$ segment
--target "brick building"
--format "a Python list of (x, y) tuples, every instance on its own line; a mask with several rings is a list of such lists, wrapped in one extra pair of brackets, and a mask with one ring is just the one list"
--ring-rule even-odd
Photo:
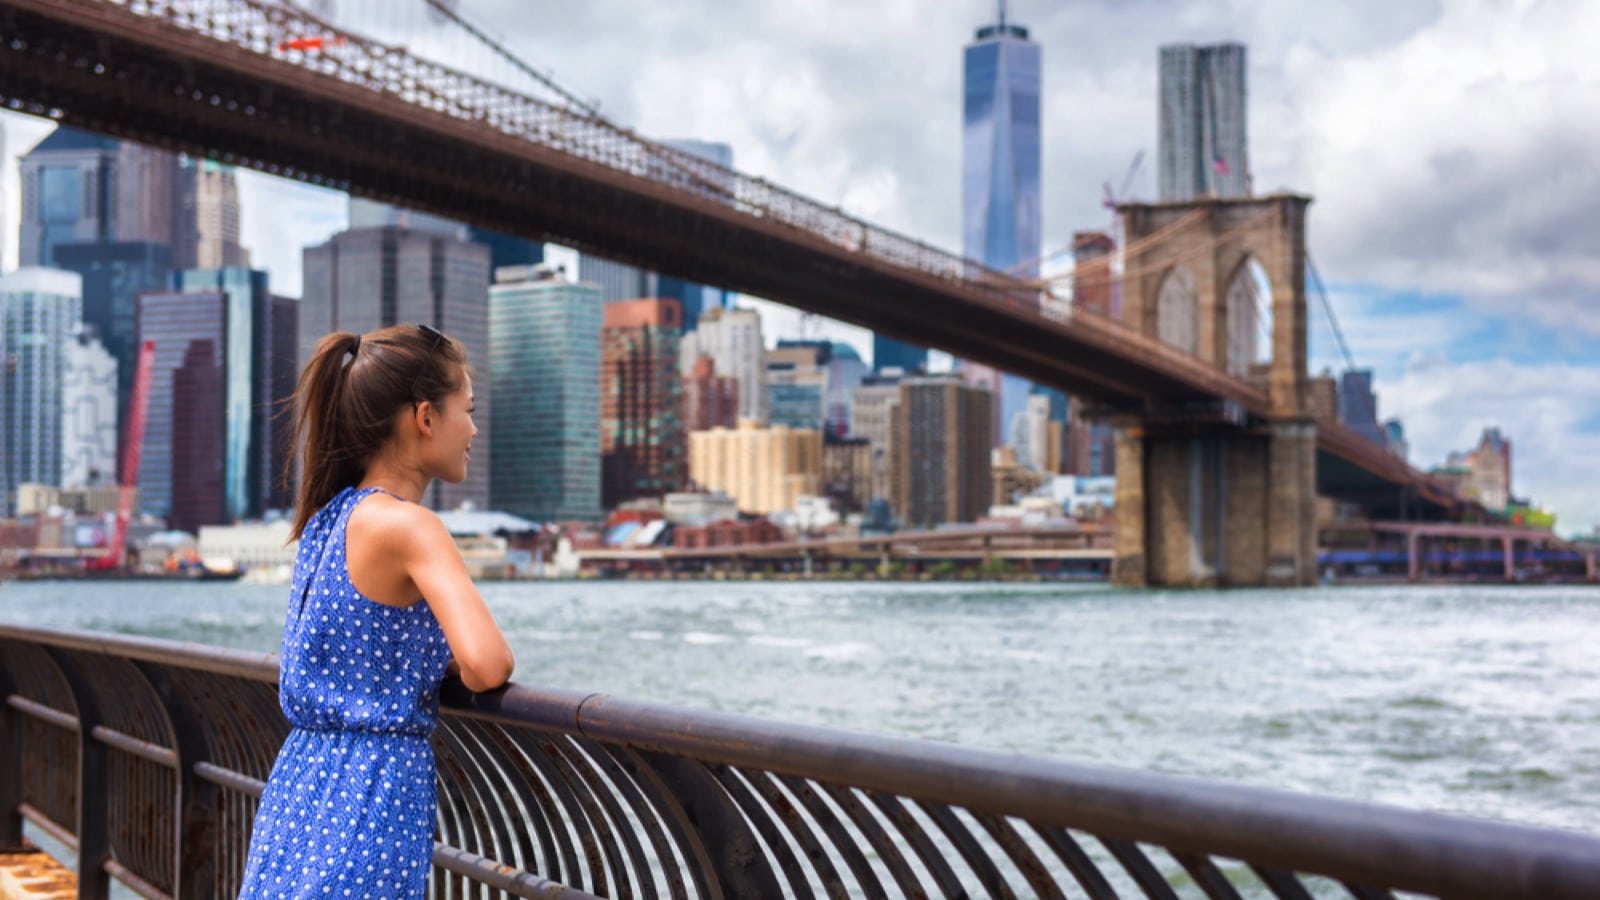
[(686, 430), (693, 432), (719, 427), (736, 428), (739, 406), (739, 381), (730, 375), (718, 374), (714, 360), (708, 355), (700, 355), (694, 362), (683, 386), (684, 418)]
[(683, 486), (687, 475), (687, 440), (683, 422), (682, 381), (678, 371), (682, 310), (676, 300), (649, 298), (607, 304), (602, 327), (601, 453), (602, 457), (602, 505), (608, 509), (637, 498), (658, 498)]

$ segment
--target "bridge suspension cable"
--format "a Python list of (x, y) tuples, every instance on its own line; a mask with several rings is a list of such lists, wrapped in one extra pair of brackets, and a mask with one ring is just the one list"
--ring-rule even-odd
[(1308, 248), (1306, 255), (1307, 270), (1323, 307), (1327, 321), (1334, 336), (1338, 347), (1348, 369), (1355, 370), (1356, 364), (1345, 340), (1330, 302), (1326, 290), (1314, 261)]

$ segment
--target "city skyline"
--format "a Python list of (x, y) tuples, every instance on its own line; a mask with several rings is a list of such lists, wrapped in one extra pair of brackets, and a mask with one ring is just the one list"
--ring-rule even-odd
[[(1312, 249), (1359, 366), (1374, 369), (1382, 410), (1405, 420), (1415, 463), (1432, 464), (1492, 423), (1519, 437), (1518, 483), (1557, 508), (1564, 529), (1600, 519), (1600, 489), (1587, 485), (1582, 463), (1600, 455), (1600, 362), (1589, 346), (1600, 331), (1595, 272), (1580, 250), (1597, 165), (1579, 153), (1600, 118), (1580, 85), (1595, 78), (1596, 63), (1580, 56), (1574, 37), (1596, 13), (1567, 2), (1529, 11), (1385, 4), (1385, 16), (1362, 15), (1362, 7), (1312, 10), (1286, 20), (1269, 4), (1235, 19), (1174, 2), (1158, 12), (1088, 4), (1068, 10), (1011, 4), (1045, 50), (1045, 247), (1054, 249), (1073, 228), (1103, 225), (1098, 183), (1119, 174), (1136, 150), (1155, 146), (1158, 45), (1169, 42), (1235, 40), (1250, 46), (1252, 167), (1259, 192), (1285, 186), (1313, 194)], [(990, 3), (971, 3), (935, 18), (909, 8), (838, 9), (825, 30), (814, 10), (744, 10), (731, 22), (743, 35), (720, 60), (686, 51), (671, 37), (697, 21), (692, 8), (609, 23), (618, 41), (647, 26), (658, 31), (633, 67), (604, 67), (609, 55), (568, 37), (600, 10), (556, 10), (537, 34), (484, 0), (464, 8), (477, 19), (505, 23), (511, 45), (600, 103), (607, 114), (646, 133), (700, 135), (734, 145), (742, 168), (944, 246), (956, 246), (959, 199), (959, 45), (994, 12)], [(279, 261), (343, 225), (343, 196), (240, 172), (245, 243), (291, 296), (299, 267)], [(49, 125), (7, 114), (8, 147), (23, 152)], [(1319, 309), (1312, 334), (1314, 371), (1336, 361)], [(1135, 181), (1134, 196), (1154, 197), (1152, 166)], [(775, 315), (769, 340), (793, 335)], [(772, 102), (731, 105), (743, 93)], [(851, 91), (829, 89), (839, 79), (851, 79)]]

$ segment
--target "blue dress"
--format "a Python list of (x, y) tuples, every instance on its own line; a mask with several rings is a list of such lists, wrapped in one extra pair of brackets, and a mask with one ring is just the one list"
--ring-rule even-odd
[(436, 798), (434, 756), (428, 739), (437, 722), (439, 686), (450, 656), (442, 630), (426, 601), (401, 609), (371, 601), (353, 587), (346, 564), (345, 535), (350, 514), (374, 489), (345, 489), (314, 515), (304, 529), (299, 546), (282, 645), (279, 692), (282, 709), (292, 727), (271, 771), (254, 823), (240, 898), (421, 898), (426, 889), (433, 843)]

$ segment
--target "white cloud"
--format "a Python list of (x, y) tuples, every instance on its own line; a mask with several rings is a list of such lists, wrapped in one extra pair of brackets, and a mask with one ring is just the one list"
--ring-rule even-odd
[(1592, 52), (1591, 37), (1600, 32), (1600, 5), (1572, 0), (1532, 3), (1497, 0), (1446, 2), (1442, 16), (1401, 42), (1368, 53), (1340, 56), (1316, 48), (1305, 35), (1294, 42), (1282, 69), (1296, 97), (1292, 142), (1300, 154), (1287, 174), (1318, 198), (1312, 217), (1313, 244), (1337, 278), (1466, 295), (1480, 314), (1535, 317), (1549, 324), (1600, 334), (1600, 259), (1594, 255), (1593, 231), (1600, 218), (1600, 161), (1592, 151), (1600, 142), (1600, 58)]
[(1600, 447), (1600, 365), (1518, 365), (1503, 360), (1463, 363), (1418, 357), (1402, 376), (1379, 387), (1380, 403), (1385, 415), (1399, 415), (1404, 421), (1413, 462), (1424, 466), (1441, 463), (1450, 451), (1471, 449), (1485, 427), (1498, 427), (1513, 440), (1513, 491), (1557, 513), (1559, 532), (1588, 531), (1600, 523), (1600, 479), (1595, 476)]

